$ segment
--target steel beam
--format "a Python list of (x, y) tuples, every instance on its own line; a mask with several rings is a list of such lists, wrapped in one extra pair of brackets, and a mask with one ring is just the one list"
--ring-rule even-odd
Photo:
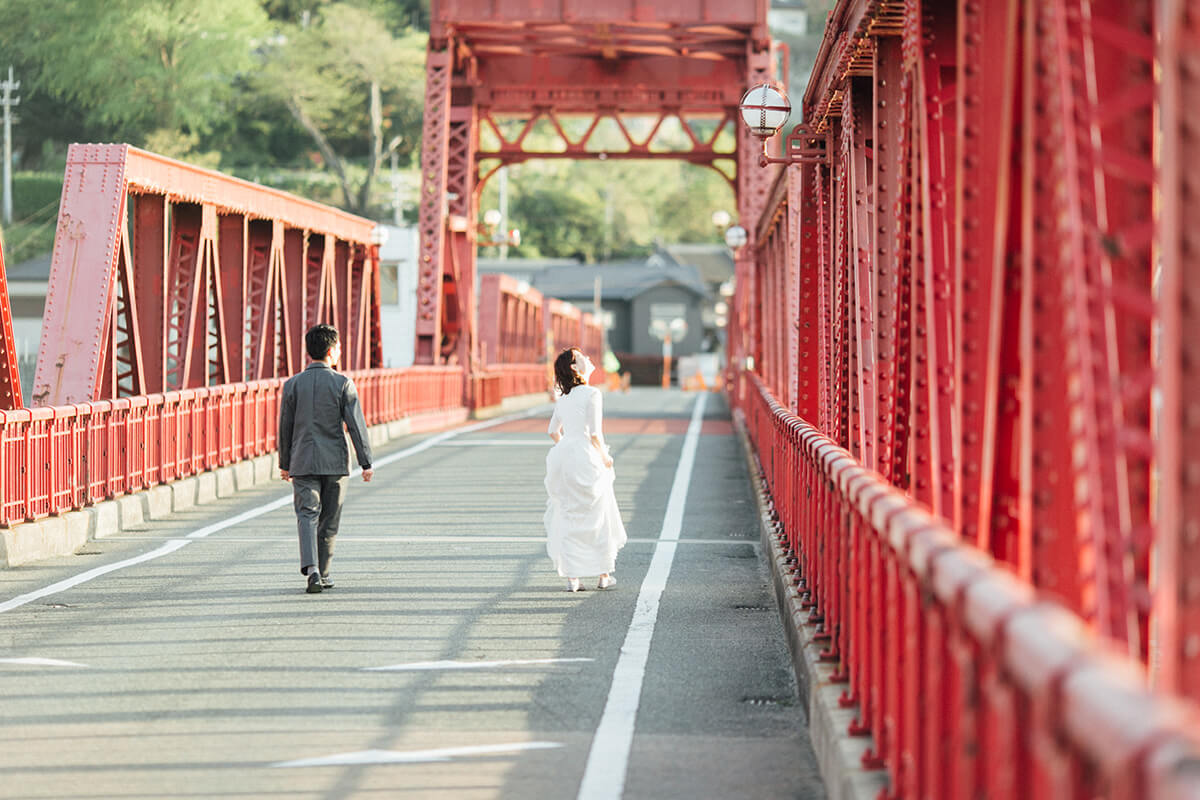
[(12, 322), (11, 306), (9, 299), (2, 243), (0, 243), (0, 411), (16, 409), (23, 407), (22, 394)]
[(432, 40), (426, 63), (425, 113), (422, 141), (419, 224), (419, 244), (415, 364), (436, 364), (442, 362), (443, 275), (447, 233), (447, 168), (453, 59), (450, 47), (435, 49)]
[(1197, 582), (1200, 572), (1200, 492), (1196, 492), (1196, 476), (1200, 474), (1200, 415), (1195, 404), (1200, 396), (1200, 365), (1193, 354), (1200, 337), (1200, 228), (1194, 221), (1200, 218), (1200, 139), (1196, 135), (1200, 119), (1200, 13), (1193, 2), (1170, 0), (1162, 5), (1158, 51), (1163, 77), (1158, 91), (1163, 139), (1156, 173), (1162, 191), (1161, 242), (1162, 265), (1157, 304), (1161, 324), (1162, 404), (1160, 433), (1156, 440), (1160, 483), (1158, 538), (1154, 562), (1157, 579), (1154, 597), (1152, 675), (1156, 686), (1200, 700), (1200, 594)]

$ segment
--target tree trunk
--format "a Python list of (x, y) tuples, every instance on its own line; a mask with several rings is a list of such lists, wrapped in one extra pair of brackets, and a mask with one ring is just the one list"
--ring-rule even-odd
[(356, 203), (353, 191), (341, 160), (334, 151), (326, 138), (319, 128), (303, 110), (295, 98), (288, 98), (287, 107), (294, 117), (314, 140), (327, 164), (333, 169), (338, 178), (347, 210), (358, 213), (364, 208)]
[(359, 196), (359, 207), (364, 213), (369, 205), (369, 192), (382, 159), (382, 127), (383, 119), (380, 84), (373, 80), (370, 84), (370, 104), (369, 108), (370, 122), (370, 136), (371, 140), (370, 155), (366, 177), (360, 189)]

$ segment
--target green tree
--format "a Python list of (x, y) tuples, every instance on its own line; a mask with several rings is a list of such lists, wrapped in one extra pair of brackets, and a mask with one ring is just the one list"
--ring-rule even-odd
[[(572, 257), (588, 262), (637, 258), (649, 254), (658, 242), (720, 242), (723, 232), (711, 223), (712, 212), (723, 209), (736, 217), (736, 208), (729, 184), (717, 172), (678, 161), (610, 161), (534, 161), (509, 168), (509, 227), (521, 230), (521, 246), (510, 252), (519, 257)], [(484, 187), (480, 211), (498, 206), (497, 182), (494, 178)]]
[[(407, 158), (418, 144), (424, 73), (425, 35), (406, 29), (394, 34), (385, 18), (370, 6), (346, 2), (325, 3), (296, 23), (282, 23), (278, 33), (267, 41), (262, 68), (251, 82), (257, 95), (286, 109), (317, 146), (325, 166), (338, 176), (345, 208), (364, 214), (370, 206), (370, 191), (381, 164), (388, 151), (395, 150)], [(365, 161), (365, 171), (359, 176), (353, 175), (348, 163), (355, 156)]]
[(202, 136), (227, 111), (236, 77), (253, 68), (253, 46), (267, 19), (260, 5), (239, 0), (65, 0), (51, 4), (40, 0), (0, 0), (0, 46), (27, 69), (22, 87), (72, 105), (88, 125), (120, 139), (141, 143), (156, 130)]

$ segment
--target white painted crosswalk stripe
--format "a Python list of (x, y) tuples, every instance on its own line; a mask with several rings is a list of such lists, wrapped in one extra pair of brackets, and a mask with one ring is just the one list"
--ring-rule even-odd
[(463, 757), (512, 753), (532, 750), (553, 749), (562, 747), (560, 743), (536, 741), (495, 745), (470, 746), (414, 751), (369, 750), (277, 763), (271, 766), (282, 768), (358, 765), (444, 762)]
[(25, 657), (21, 658), (0, 658), (0, 664), (9, 664), (35, 666), (66, 667), (72, 667), (87, 668), (89, 665), (63, 660), (46, 658), (30, 657)]

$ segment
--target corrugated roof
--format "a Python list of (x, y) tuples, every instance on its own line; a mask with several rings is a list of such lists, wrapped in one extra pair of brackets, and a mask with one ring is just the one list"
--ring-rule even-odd
[(735, 267), (731, 253), (726, 246), (717, 244), (672, 244), (659, 246), (660, 253), (664, 252), (676, 263), (694, 266), (707, 284), (718, 284), (728, 280), (734, 275)]
[(702, 297), (707, 297), (709, 293), (697, 270), (692, 266), (666, 263), (650, 264), (645, 261), (627, 261), (586, 265), (550, 267), (535, 274), (531, 282), (543, 295), (567, 300), (592, 298), (595, 278), (601, 277), (601, 293), (603, 298), (629, 300), (652, 288), (663, 285), (677, 285)]

